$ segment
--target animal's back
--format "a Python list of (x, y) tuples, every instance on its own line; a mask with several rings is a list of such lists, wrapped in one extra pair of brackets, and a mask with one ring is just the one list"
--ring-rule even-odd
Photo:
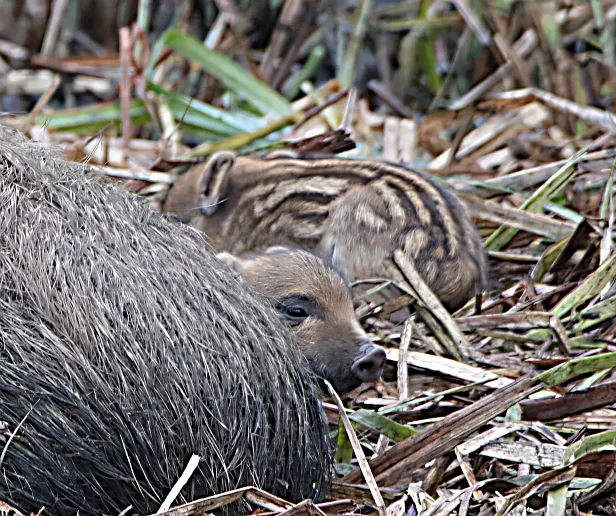
[(0, 485), (0, 499), (18, 504), (22, 510), (37, 511), (44, 505), (51, 514), (119, 512), (132, 503), (138, 512), (154, 512), (177, 480), (193, 452), (202, 455), (200, 466), (183, 492), (188, 499), (247, 485), (259, 485), (296, 500), (316, 494), (328, 476), (329, 460), (326, 430), (312, 380), (291, 335), (272, 310), (238, 284), (209, 252), (204, 252), (202, 237), (194, 230), (170, 222), (118, 188), (85, 178), (78, 166), (67, 163), (9, 131), (0, 128), (0, 365), (0, 411), (10, 433), (24, 420), (13, 441), (6, 448)]
[(456, 307), (485, 288), (487, 279), (487, 262), (480, 236), (466, 208), (456, 196), (423, 174), (402, 166), (375, 161), (334, 158), (305, 159), (289, 158), (262, 159), (238, 157), (228, 173), (215, 204), (209, 207), (211, 215), (203, 215), (194, 186), (201, 176), (197, 168), (180, 178), (170, 192), (166, 209), (181, 214), (185, 221), (204, 231), (216, 249), (239, 254), (277, 245), (295, 245), (318, 251), (351, 280), (393, 276), (390, 264), (395, 249), (402, 249), (434, 291), (451, 307)]

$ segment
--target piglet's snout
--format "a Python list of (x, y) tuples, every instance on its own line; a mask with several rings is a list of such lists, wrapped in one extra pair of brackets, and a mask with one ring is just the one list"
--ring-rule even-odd
[(361, 346), (360, 351), (351, 368), (354, 375), (363, 382), (373, 382), (379, 379), (382, 374), (386, 358), (386, 354), (384, 350), (371, 344), (365, 344)]

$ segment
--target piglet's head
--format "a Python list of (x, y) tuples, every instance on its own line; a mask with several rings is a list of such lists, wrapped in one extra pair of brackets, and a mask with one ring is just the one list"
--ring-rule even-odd
[(347, 285), (338, 273), (317, 256), (304, 250), (277, 247), (258, 254), (248, 254), (238, 257), (223, 252), (219, 257), (241, 276), (242, 280), (268, 298), (295, 332), (301, 349), (315, 373), (331, 382), (338, 392), (342, 393), (350, 391), (362, 383), (376, 381), (382, 374), (386, 356), (384, 350), (372, 344), (355, 317), (351, 296)]

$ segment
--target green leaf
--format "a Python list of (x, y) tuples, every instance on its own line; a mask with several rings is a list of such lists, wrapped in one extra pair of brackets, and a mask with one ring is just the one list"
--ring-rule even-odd
[[(547, 181), (528, 199), (523, 204), (520, 209), (525, 210), (531, 213), (541, 213), (546, 203), (562, 188), (572, 180), (575, 175), (575, 168), (573, 165), (576, 160), (572, 159), (567, 163)], [(517, 234), (519, 230), (505, 224), (500, 227), (486, 240), (485, 245), (487, 249), (496, 251), (502, 249)]]
[(535, 379), (542, 382), (547, 387), (552, 387), (561, 384), (574, 377), (616, 367), (616, 352), (605, 353), (589, 357), (578, 358), (559, 365), (537, 376)]
[[(616, 278), (616, 253), (614, 253), (594, 272), (585, 278), (585, 280), (566, 296), (554, 307), (549, 311), (556, 317), (562, 318), (571, 312), (577, 307), (598, 295), (608, 284)], [(602, 320), (606, 320), (613, 317), (613, 302), (609, 300), (601, 302), (601, 306), (596, 305), (583, 310), (584, 316), (578, 314), (578, 318), (586, 316), (591, 313), (598, 313)], [(546, 338), (549, 334), (551, 330), (537, 329), (528, 333), (529, 338), (541, 337)], [(582, 328), (591, 326), (598, 321), (581, 319), (583, 324), (576, 326), (575, 330), (578, 331)], [(596, 310), (602, 310), (600, 313)]]
[(260, 118), (249, 114), (225, 111), (208, 104), (185, 95), (181, 95), (167, 90), (151, 82), (147, 83), (147, 89), (167, 99), (176, 119), (200, 128), (219, 133), (225, 136), (230, 136), (243, 132), (256, 130), (264, 126), (266, 122)]
[(616, 316), (616, 295), (606, 299), (591, 306), (587, 307), (571, 316), (563, 319), (563, 323), (566, 323), (569, 327), (572, 322), (576, 322), (570, 332), (573, 335), (580, 334), (584, 331), (612, 319)]
[(349, 415), (349, 419), (381, 433), (397, 442), (399, 442), (418, 433), (418, 431), (409, 427), (395, 422), (388, 418), (373, 411), (365, 410), (359, 410), (354, 413)]
[(272, 133), (280, 130), (297, 121), (297, 115), (287, 115), (270, 123), (264, 127), (251, 132), (246, 132), (230, 136), (214, 144), (210, 142), (206, 142), (191, 150), (188, 154), (193, 157), (204, 156), (211, 154), (213, 152), (221, 150), (237, 150), (258, 142)]
[(576, 307), (599, 294), (607, 284), (611, 282), (616, 276), (616, 253), (614, 253), (594, 272), (591, 274), (579, 285), (556, 305), (551, 311), (555, 316), (562, 317), (570, 312)]
[(342, 418), (340, 418), (338, 431), (337, 446), (334, 459), (336, 463), (350, 463), (352, 459), (353, 455), (353, 450), (351, 442), (348, 438), (347, 433), (344, 427), (343, 423)]
[(616, 445), (616, 430), (610, 430), (587, 437), (569, 446), (563, 459), (564, 464), (567, 464), (571, 461), (577, 460), (588, 453), (598, 450), (606, 446), (612, 446)]
[(547, 495), (546, 516), (565, 516), (566, 512), (567, 498), (568, 487), (566, 484), (555, 489), (550, 490)]
[[(37, 116), (34, 121), (38, 124), (47, 124), (49, 129), (53, 130), (68, 131), (89, 134), (109, 125), (113, 124), (119, 127), (122, 118), (121, 108), (119, 103), (109, 103), (107, 102), (87, 107), (63, 110)], [(150, 117), (143, 101), (135, 100), (131, 102), (130, 114), (131, 120), (134, 125), (142, 125), (150, 121)]]
[(146, 72), (146, 77), (150, 78), (153, 67), (165, 46), (172, 48), (179, 54), (198, 64), (207, 72), (214, 76), (230, 90), (252, 104), (261, 112), (265, 114), (274, 114), (280, 116), (288, 115), (292, 112), (291, 105), (287, 99), (272, 89), (268, 85), (251, 74), (241, 66), (219, 52), (205, 47), (202, 42), (176, 29), (169, 29), (161, 37), (153, 47), (153, 54)]

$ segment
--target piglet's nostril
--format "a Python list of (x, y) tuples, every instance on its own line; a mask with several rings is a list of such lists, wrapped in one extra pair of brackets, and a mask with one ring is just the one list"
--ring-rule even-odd
[(375, 346), (371, 346), (361, 356), (357, 358), (353, 364), (352, 369), (353, 372), (356, 377), (363, 382), (372, 382), (377, 380), (382, 374), (386, 358), (386, 354), (384, 350)]

